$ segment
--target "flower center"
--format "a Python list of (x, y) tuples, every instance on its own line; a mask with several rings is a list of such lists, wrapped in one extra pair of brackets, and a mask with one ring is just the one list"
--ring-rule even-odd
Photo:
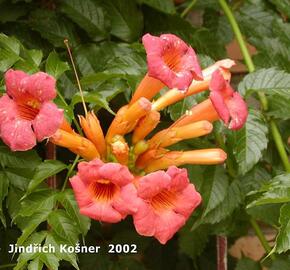
[(163, 56), (163, 59), (166, 65), (175, 72), (179, 72), (181, 69), (181, 60), (180, 53), (176, 48), (172, 47), (169, 48), (168, 47)]
[(151, 203), (152, 207), (157, 211), (169, 209), (173, 207), (176, 199), (176, 194), (168, 190), (166, 190), (156, 195), (152, 198)]
[(100, 179), (90, 184), (89, 189), (93, 196), (94, 196), (95, 200), (108, 202), (109, 200), (110, 202), (119, 190), (119, 187), (114, 184), (108, 180), (104, 179)]
[(22, 119), (33, 121), (39, 112), (40, 105), (39, 101), (38, 101), (34, 99), (28, 99), (26, 100), (22, 100), (18, 101), (17, 99), (17, 107), (19, 115)]

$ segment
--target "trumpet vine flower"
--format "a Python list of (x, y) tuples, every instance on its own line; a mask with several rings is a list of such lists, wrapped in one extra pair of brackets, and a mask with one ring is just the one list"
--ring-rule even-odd
[(145, 236), (154, 236), (160, 243), (165, 244), (184, 224), (194, 210), (201, 202), (201, 196), (195, 189), (194, 185), (190, 184), (186, 170), (172, 166), (166, 171), (158, 171), (142, 177), (138, 180), (137, 189), (137, 193), (140, 200), (137, 210), (133, 217), (135, 227), (138, 233)]
[(202, 74), (197, 57), (193, 49), (178, 37), (172, 34), (164, 34), (158, 37), (147, 34), (143, 36), (142, 41), (146, 51), (147, 56), (148, 72), (136, 90), (131, 101), (133, 103), (142, 96), (151, 99), (165, 86), (171, 88), (175, 88), (186, 91), (190, 85), (193, 79), (202, 80)]
[(80, 209), (80, 213), (96, 220), (105, 222), (114, 223), (118, 222), (125, 218), (128, 214), (132, 214), (136, 213), (139, 201), (137, 197), (137, 192), (135, 187), (132, 182), (134, 178), (126, 166), (116, 163), (104, 163), (98, 159), (95, 159), (89, 162), (79, 162), (77, 175), (71, 178), (70, 182), (72, 186)]
[(57, 107), (52, 101), (56, 96), (55, 86), (56, 82), (54, 78), (43, 72), (39, 72), (32, 75), (29, 75), (21, 71), (15, 71), (11, 69), (5, 73), (6, 93), (0, 99), (0, 136), (5, 143), (14, 151), (25, 151), (34, 147), (37, 141), (41, 141), (52, 136), (62, 124), (63, 120), (63, 110), (57, 108)]

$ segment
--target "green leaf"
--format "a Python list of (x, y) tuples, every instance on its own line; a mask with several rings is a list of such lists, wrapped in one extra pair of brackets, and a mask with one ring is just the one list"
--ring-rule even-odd
[(179, 233), (179, 237), (178, 239), (179, 243), (180, 251), (184, 253), (194, 260), (197, 256), (199, 256), (205, 247), (208, 241), (209, 235), (209, 231), (207, 226), (206, 225), (202, 225), (193, 231), (189, 230), (191, 226), (186, 225)]
[(230, 185), (228, 189), (228, 191), (223, 201), (216, 207), (206, 215), (202, 222), (206, 224), (208, 223), (213, 224), (217, 223), (226, 218), (237, 208), (238, 208), (242, 201), (243, 201), (244, 197), (239, 179), (235, 179)]
[(261, 187), (261, 189), (257, 192), (262, 194), (248, 205), (248, 209), (249, 208), (253, 206), (261, 205), (273, 203), (282, 203), (289, 202), (290, 200), (290, 173), (285, 173), (287, 174), (282, 174), (275, 177), (265, 185)]
[(267, 114), (277, 119), (280, 119), (285, 120), (290, 119), (290, 105), (289, 107), (290, 101), (290, 94), (288, 95), (279, 94), (275, 94), (269, 97), (268, 96), (268, 101), (269, 107), (267, 111)]
[(165, 13), (167, 13), (172, 14), (176, 12), (173, 0), (140, 0), (140, 2), (145, 4), (156, 9)]
[(283, 258), (284, 257), (280, 258), (276, 258), (273, 262), (270, 268), (268, 269), (271, 270), (290, 270), (290, 260), (289, 255), (287, 259), (287, 257)]
[(221, 166), (210, 166), (205, 172), (204, 180), (205, 178), (205, 180), (203, 185), (201, 189), (201, 193), (203, 198), (203, 204), (204, 210), (201, 219), (203, 219), (206, 215), (220, 204), (225, 198), (227, 194), (229, 183), (229, 181), (224, 168)]
[(33, 260), (29, 263), (29, 264), (27, 269), (30, 270), (41, 270), (43, 269), (43, 265), (44, 265), (42, 261), (38, 258), (37, 258)]
[(5, 72), (7, 70), (11, 67), (20, 59), (19, 56), (10, 51), (3, 49), (0, 48), (0, 70), (1, 72)]
[(262, 91), (267, 95), (283, 93), (284, 94), (290, 93), (290, 74), (275, 68), (271, 68), (267, 69), (261, 69), (255, 72), (249, 74), (244, 77), (243, 81), (239, 84), (238, 89), (241, 94), (246, 95), (249, 91), (253, 91), (257, 92)]
[(254, 207), (247, 209), (247, 213), (256, 220), (258, 220), (273, 226), (278, 226), (279, 222), (278, 223), (281, 205), (282, 204), (268, 204), (266, 205), (254, 206)]
[(30, 24), (32, 29), (38, 31), (41, 36), (46, 39), (56, 47), (64, 47), (64, 39), (68, 39), (71, 45), (74, 46), (77, 42), (77, 38), (74, 26), (71, 22), (63, 16), (58, 15), (56, 12), (42, 9), (40, 10), (33, 10), (30, 14)]
[(55, 254), (49, 253), (41, 253), (39, 257), (42, 262), (48, 267), (48, 269), (54, 270), (58, 270), (59, 268), (59, 261)]
[(109, 20), (107, 19), (107, 15), (99, 0), (88, 0), (84, 1), (80, 0), (65, 0), (61, 2), (61, 11), (67, 15), (70, 19), (76, 23), (89, 34), (90, 37), (96, 41), (103, 39), (108, 36), (108, 29), (109, 25), (108, 24)]
[(54, 51), (50, 53), (46, 61), (46, 65), (45, 68), (47, 73), (51, 75), (56, 79), (57, 79), (66, 71), (70, 69), (70, 68), (67, 62), (65, 62), (61, 61), (58, 55), (55, 51)]
[(0, 21), (3, 23), (9, 22), (13, 22), (17, 20), (19, 18), (27, 14), (28, 8), (26, 5), (20, 4), (16, 5), (8, 2), (1, 3), (1, 0), (0, 2)]
[(31, 194), (24, 199), (21, 203), (21, 207), (18, 213), (18, 215), (23, 216), (30, 216), (34, 214), (36, 212), (46, 212), (44, 211), (50, 212), (53, 208), (55, 206), (56, 198), (56, 192), (49, 189), (45, 189), (43, 190), (37, 191)]
[(56, 211), (50, 213), (48, 217), (48, 223), (51, 227), (54, 232), (60, 237), (66, 239), (71, 245), (75, 245), (78, 239), (78, 235), (79, 233), (77, 229), (73, 224), (73, 221), (64, 210), (54, 210)]
[(17, 225), (21, 228), (22, 232), (22, 235), (18, 238), (17, 245), (22, 245), (31, 234), (35, 231), (38, 226), (48, 218), (49, 213), (45, 211), (43, 212), (39, 212), (33, 213), (35, 214), (30, 217), (22, 218), (24, 217), (18, 218), (16, 220)]
[(73, 223), (77, 226), (80, 233), (84, 236), (86, 235), (90, 227), (90, 219), (80, 214), (78, 205), (75, 199), (73, 191), (69, 189), (68, 189), (58, 195), (58, 200), (66, 211), (67, 213), (73, 221)]
[(8, 187), (9, 183), (7, 178), (6, 177), (4, 172), (0, 171), (0, 218), (2, 223), (6, 228), (6, 221), (5, 217), (3, 213), (3, 209), (2, 207), (3, 201), (7, 195), (8, 193)]
[(138, 40), (138, 39), (142, 32), (143, 26), (143, 15), (139, 9), (138, 9), (137, 5), (134, 0), (109, 0), (104, 2), (104, 4), (111, 21), (111, 34), (119, 38), (124, 41), (130, 42)]
[(278, 233), (276, 241), (275, 250), (278, 253), (286, 252), (286, 251), (290, 250), (290, 203), (288, 203), (281, 207), (280, 214), (279, 222), (281, 226)]
[(33, 169), (15, 168), (6, 168), (4, 171), (6, 177), (10, 184), (10, 186), (13, 186), (19, 188), (19, 189), (24, 191), (26, 190), (29, 183), (34, 174), (34, 170)]
[(259, 263), (257, 262), (252, 260), (252, 259), (245, 257), (239, 260), (235, 269), (236, 270), (261, 270), (261, 267)]
[(77, 258), (75, 253), (70, 253), (60, 252), (60, 245), (72, 245), (67, 241), (65, 241), (57, 236), (55, 233), (51, 233), (51, 231), (47, 236), (45, 243), (45, 245), (50, 245), (54, 247), (55, 247), (56, 252), (55, 253), (56, 257), (61, 260), (65, 260), (71, 263), (75, 269), (79, 269), (77, 262)]
[(31, 74), (36, 72), (39, 71), (39, 66), (41, 62), (43, 55), (42, 51), (33, 49), (34, 50), (27, 50), (23, 48), (22, 47), (21, 54), (21, 58), (14, 66), (15, 69), (19, 69)]
[(20, 51), (20, 43), (17, 39), (13, 37), (9, 37), (6, 35), (2, 33), (0, 33), (0, 47), (15, 54), (15, 55), (19, 55)]
[(267, 148), (268, 140), (267, 136), (268, 132), (268, 129), (265, 123), (265, 121), (261, 113), (256, 110), (250, 109), (247, 121), (242, 129), (236, 131), (229, 134), (230, 139), (233, 143), (232, 147), (238, 166), (239, 174), (243, 175), (253, 168), (256, 163), (262, 158), (263, 151)]
[(2, 167), (6, 166), (12, 168), (33, 168), (37, 167), (40, 163), (40, 159), (36, 152), (33, 150), (28, 151), (24, 152), (12, 152), (9, 148), (5, 146), (0, 144), (0, 163)]
[(57, 160), (45, 160), (44, 162), (39, 165), (36, 169), (36, 171), (28, 187), (27, 194), (29, 194), (41, 183), (47, 178), (56, 174), (67, 168), (67, 165)]
[(283, 13), (289, 17), (290, 17), (290, 10), (289, 1), (287, 0), (270, 0), (277, 8), (281, 13)]

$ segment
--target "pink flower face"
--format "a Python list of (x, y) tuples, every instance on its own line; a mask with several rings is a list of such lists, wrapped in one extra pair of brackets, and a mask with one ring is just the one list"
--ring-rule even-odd
[(141, 200), (138, 207), (138, 211), (133, 215), (134, 223), (136, 229), (139, 234), (146, 236), (154, 236), (160, 243), (165, 244), (184, 224), (194, 210), (201, 203), (201, 196), (195, 189), (194, 185), (189, 183), (189, 181), (186, 170), (171, 166), (166, 172), (162, 171), (158, 171), (147, 175), (139, 179), (139, 185), (137, 189), (138, 195)]
[(127, 167), (117, 163), (104, 163), (98, 159), (95, 159), (89, 162), (79, 162), (77, 175), (71, 178), (70, 182), (72, 186), (80, 209), (80, 213), (96, 220), (105, 222), (114, 223), (118, 222), (125, 218), (128, 214), (132, 214), (136, 212), (138, 203), (137, 192), (135, 187), (132, 183), (134, 177), (129, 171)]
[(187, 90), (193, 79), (202, 79), (202, 74), (197, 57), (193, 49), (182, 40), (173, 34), (164, 34), (159, 37), (153, 36), (149, 34), (145, 34), (142, 39), (147, 54), (148, 72), (149, 76), (153, 77), (161, 81), (170, 88), (177, 88), (181, 90)]
[(219, 70), (217, 70), (213, 73), (209, 88), (211, 91), (210, 95), (210, 99), (217, 112), (219, 116), (223, 121), (231, 129), (236, 130), (242, 128), (247, 118), (248, 113), (247, 106), (245, 102), (239, 93), (234, 91), (231, 87), (228, 81), (226, 81)]
[(58, 109), (56, 105), (50, 101), (56, 97), (55, 83), (55, 79), (47, 74), (42, 72), (39, 72), (32, 75), (29, 75), (21, 71), (15, 71), (11, 69), (5, 73), (6, 89), (7, 93), (0, 98), (0, 135), (3, 141), (14, 151), (25, 151), (34, 147), (37, 141), (41, 141), (53, 135), (60, 126), (63, 120), (63, 110)]

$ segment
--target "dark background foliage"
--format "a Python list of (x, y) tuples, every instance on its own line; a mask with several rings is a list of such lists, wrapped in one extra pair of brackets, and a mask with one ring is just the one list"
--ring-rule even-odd
[[(290, 135), (290, 67), (290, 25), (287, 20), (290, 15), (290, 4), (288, 0), (237, 0), (230, 3), (246, 40), (258, 50), (253, 59), (258, 71), (233, 78), (238, 81), (237, 90), (247, 98), (250, 109), (249, 118), (244, 128), (237, 132), (228, 131), (220, 124), (216, 124), (214, 134), (201, 139), (189, 140), (178, 145), (178, 149), (187, 149), (222, 146), (227, 150), (229, 156), (227, 166), (188, 166), (191, 180), (202, 194), (203, 203), (179, 233), (163, 247), (156, 240), (139, 236), (134, 229), (130, 217), (118, 224), (106, 225), (93, 221), (79, 215), (73, 194), (69, 188), (63, 192), (59, 191), (75, 156), (62, 149), (58, 149), (58, 161), (45, 160), (46, 144), (41, 144), (34, 150), (23, 153), (11, 153), (4, 144), (0, 144), (0, 216), (2, 224), (0, 228), (0, 267), (11, 264), (14, 269), (87, 269), (157, 269), (198, 269), (205, 270), (216, 269), (216, 235), (226, 235), (231, 245), (239, 236), (247, 234), (252, 219), (278, 232), (273, 251), (275, 259), (256, 263), (247, 258), (238, 261), (229, 257), (229, 269), (244, 270), (261, 269), (261, 264), (266, 265), (272, 270), (287, 270), (290, 264), (290, 176), (283, 167), (274, 142), (270, 123), (275, 120), (280, 130), (285, 147), (289, 154), (287, 139)], [(75, 59), (87, 102), (97, 113), (105, 130), (117, 109), (127, 101), (137, 84), (146, 72), (145, 53), (140, 41), (143, 34), (175, 33), (191, 45), (200, 56), (201, 65), (205, 67), (217, 60), (227, 57), (226, 46), (235, 36), (217, 0), (198, 0), (193, 6), (189, 15), (182, 19), (181, 15), (192, 1), (187, 1), (175, 6), (172, 0), (12, 0), (0, 0), (0, 53), (0, 69), (1, 75), (11, 67), (33, 73), (39, 70), (44, 70), (58, 79), (58, 97), (55, 102), (65, 110), (66, 118), (74, 123), (74, 114), (82, 113), (81, 100), (69, 62), (63, 39), (68, 39)], [(7, 254), (8, 243), (25, 244), (34, 243), (59, 245), (63, 243), (74, 244), (79, 240), (89, 245), (100, 245), (103, 251), (97, 255), (55, 254)], [(203, 94), (187, 99), (170, 107), (161, 118), (164, 125), (177, 118), (195, 103), (205, 98)], [(110, 243), (137, 244), (139, 254), (108, 254), (107, 249)], [(45, 179), (58, 173), (58, 190), (48, 189)], [(267, 111), (261, 109), (256, 95), (261, 92), (265, 93), (268, 101)], [(0, 92), (6, 91), (2, 75)]]

